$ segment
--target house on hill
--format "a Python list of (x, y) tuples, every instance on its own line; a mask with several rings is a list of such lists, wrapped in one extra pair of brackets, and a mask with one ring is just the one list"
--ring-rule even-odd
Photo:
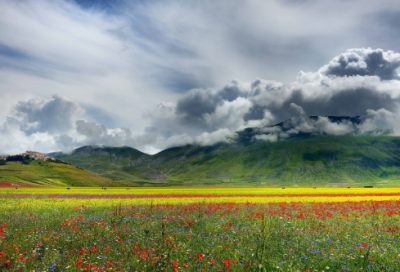
[[(29, 156), (29, 159), (34, 160), (39, 160), (43, 161), (50, 160), (54, 161), (57, 160), (53, 158), (42, 153), (33, 151), (25, 151), (27, 152), (15, 155), (13, 156), (22, 156), (21, 161), (23, 157), (28, 156)], [(0, 156), (0, 160), (7, 160), (8, 157), (14, 157), (12, 156)]]

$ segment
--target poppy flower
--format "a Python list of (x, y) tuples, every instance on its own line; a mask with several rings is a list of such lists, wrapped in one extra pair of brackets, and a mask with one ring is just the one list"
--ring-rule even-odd
[(76, 267), (79, 268), (83, 262), (82, 260), (78, 260), (77, 264), (76, 262)]

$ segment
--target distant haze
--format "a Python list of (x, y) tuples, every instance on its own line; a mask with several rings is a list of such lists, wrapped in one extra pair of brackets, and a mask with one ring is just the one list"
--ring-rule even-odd
[[(295, 0), (273, 1), (201, 1), (191, 2), (180, 0), (152, 1), (96, 0), (77, 1), (69, 0), (33, 0), (15, 1), (3, 0), (0, 15), (0, 154), (15, 154), (30, 150), (42, 152), (59, 151), (67, 152), (84, 145), (130, 146), (148, 153), (154, 153), (165, 148), (187, 144), (211, 145), (220, 141), (229, 141), (236, 131), (249, 127), (266, 129), (268, 136), (259, 136), (258, 140), (275, 141), (283, 132), (264, 128), (290, 118), (293, 129), (289, 133), (311, 132), (337, 135), (385, 131), (393, 135), (400, 135), (400, 74), (400, 45), (399, 41), (400, 7), (396, 1), (386, 0), (366, 3), (360, 0), (349, 1)], [(347, 122), (332, 122), (327, 118), (307, 119), (311, 116), (361, 116), (364, 122), (357, 125)]]

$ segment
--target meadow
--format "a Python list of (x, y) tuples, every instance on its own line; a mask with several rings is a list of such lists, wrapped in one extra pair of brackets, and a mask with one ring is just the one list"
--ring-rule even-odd
[(0, 189), (0, 271), (258, 271), (400, 271), (400, 188), (247, 188), (222, 187), (158, 188), (74, 188), (68, 190), (64, 188), (15, 188)]

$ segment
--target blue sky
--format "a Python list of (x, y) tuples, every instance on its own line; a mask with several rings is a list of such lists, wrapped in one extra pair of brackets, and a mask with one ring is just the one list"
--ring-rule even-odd
[[(192, 1), (176, 0), (143, 0), (139, 1), (113, 0), (52, 0), (0, 0), (2, 8), (0, 12), (0, 136), (10, 140), (0, 146), (0, 153), (20, 152), (28, 148), (40, 151), (70, 150), (84, 144), (129, 145), (151, 153), (172, 146), (187, 143), (212, 143), (227, 137), (237, 130), (247, 126), (264, 126), (292, 117), (291, 113), (285, 107), (291, 103), (299, 103), (309, 114), (367, 114), (367, 110), (385, 109), (395, 114), (397, 78), (383, 79), (376, 74), (354, 72), (347, 83), (342, 82), (350, 75), (344, 73), (330, 85), (332, 89), (315, 91), (310, 86), (321, 84), (321, 78), (327, 76), (326, 82), (338, 75), (323, 73), (321, 69), (349, 49), (362, 48), (380, 49), (384, 52), (400, 52), (399, 31), (400, 6), (393, 0), (372, 1), (274, 0), (265, 1), (213, 0)], [(332, 102), (323, 109), (312, 104), (323, 96), (325, 101), (330, 101), (341, 85), (340, 92), (364, 88), (365, 102), (354, 110)], [(352, 65), (351, 54), (356, 54), (371, 69), (372, 62), (366, 61), (376, 53), (357, 53), (346, 54), (347, 69)], [(384, 55), (388, 69), (397, 73), (397, 55)], [(254, 83), (261, 79), (264, 95), (256, 101)], [(390, 95), (390, 101), (382, 98), (375, 108), (368, 100)], [(47, 110), (52, 109), (48, 104), (62, 107), (69, 115)], [(301, 98), (295, 98), (296, 88), (301, 92)], [(49, 114), (55, 117), (52, 122), (44, 117)], [(55, 125), (65, 118), (66, 126)]]

